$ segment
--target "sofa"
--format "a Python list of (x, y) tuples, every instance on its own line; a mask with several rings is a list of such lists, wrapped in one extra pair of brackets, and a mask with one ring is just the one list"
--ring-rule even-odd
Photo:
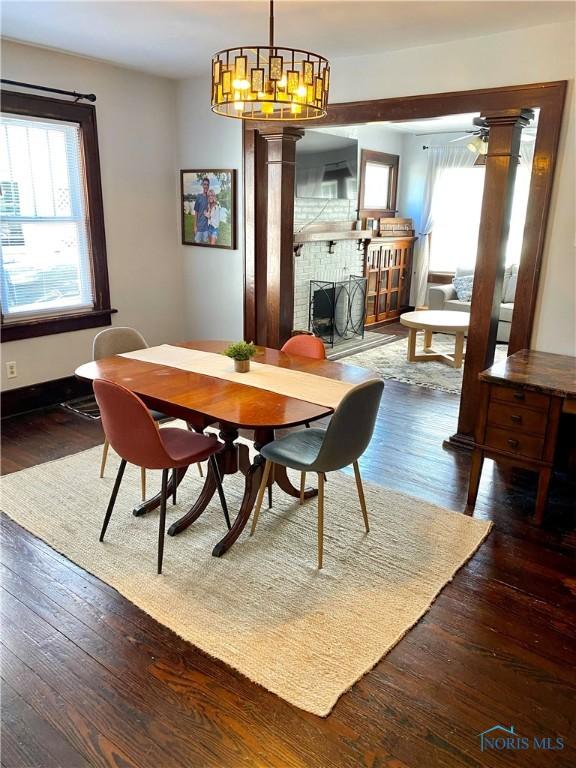
[[(517, 279), (518, 265), (512, 265), (505, 270), (497, 336), (497, 342), (505, 344), (509, 341)], [(430, 285), (428, 292), (428, 309), (433, 310), (444, 310), (470, 312), (471, 300), (460, 300), (453, 284), (445, 285)], [(455, 274), (456, 278), (469, 276), (475, 274), (473, 269), (457, 269)]]

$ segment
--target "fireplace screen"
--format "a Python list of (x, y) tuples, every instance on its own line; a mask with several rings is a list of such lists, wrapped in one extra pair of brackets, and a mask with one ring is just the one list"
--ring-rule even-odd
[(310, 282), (309, 330), (332, 346), (342, 340), (358, 337), (363, 338), (364, 334), (366, 286), (366, 278), (351, 275), (346, 281), (335, 282), (314, 280)]

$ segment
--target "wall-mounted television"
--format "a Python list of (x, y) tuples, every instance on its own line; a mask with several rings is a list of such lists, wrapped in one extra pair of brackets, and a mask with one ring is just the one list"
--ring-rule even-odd
[(296, 198), (314, 198), (356, 200), (358, 187), (358, 141), (341, 135), (329, 133), (323, 130), (311, 129), (305, 131), (305, 135), (296, 144)]

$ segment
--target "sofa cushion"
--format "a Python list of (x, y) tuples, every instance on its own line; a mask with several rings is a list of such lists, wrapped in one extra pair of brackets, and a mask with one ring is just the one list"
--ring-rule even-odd
[[(503, 288), (502, 297), (502, 303), (512, 303), (514, 302), (516, 290), (518, 273), (518, 265), (513, 264), (506, 270)], [(508, 280), (506, 280), (506, 273), (508, 273)]]
[[(455, 311), (470, 312), (471, 306), (471, 302), (466, 302), (455, 299), (453, 300), (449, 300), (444, 303), (444, 310)], [(514, 307), (514, 303), (503, 303), (500, 305), (499, 322), (511, 323)]]
[(463, 301), (471, 301), (473, 288), (474, 274), (466, 275), (454, 277), (452, 281), (458, 300)]
[(445, 310), (454, 311), (470, 312), (471, 304), (470, 302), (461, 301), (456, 299), (445, 301), (444, 308)]

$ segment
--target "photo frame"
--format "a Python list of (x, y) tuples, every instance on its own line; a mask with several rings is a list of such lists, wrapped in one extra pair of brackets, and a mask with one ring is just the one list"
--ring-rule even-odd
[(181, 193), (181, 222), (182, 244), (210, 248), (236, 249), (236, 169), (186, 169), (180, 171)]

